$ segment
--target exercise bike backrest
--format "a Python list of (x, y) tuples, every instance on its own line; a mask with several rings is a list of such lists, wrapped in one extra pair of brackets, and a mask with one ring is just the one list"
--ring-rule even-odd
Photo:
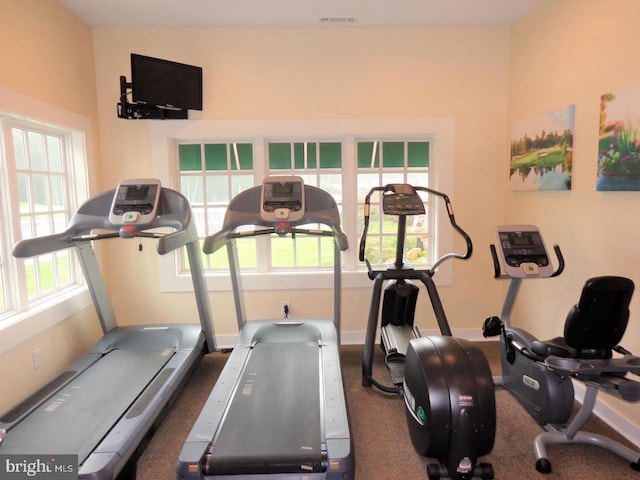
[(535, 342), (533, 346), (534, 353), (545, 356), (553, 355), (563, 357), (599, 359), (605, 359), (612, 358), (612, 351), (617, 351), (624, 354), (628, 352), (618, 345), (625, 333), (629, 318), (629, 306), (634, 290), (634, 282), (628, 278), (616, 276), (603, 276), (589, 279), (584, 286), (578, 303), (571, 308), (566, 318), (563, 337), (558, 337), (546, 342)]
[(369, 227), (371, 196), (376, 192), (382, 192), (383, 213), (387, 215), (394, 215), (399, 217), (397, 234), (396, 257), (393, 269), (398, 270), (403, 270), (404, 266), (403, 258), (406, 228), (406, 216), (411, 215), (421, 215), (425, 214), (424, 202), (417, 192), (423, 192), (435, 195), (443, 199), (451, 226), (464, 238), (467, 250), (463, 253), (447, 253), (438, 258), (426, 272), (429, 276), (433, 275), (440, 264), (450, 258), (469, 259), (473, 249), (470, 237), (456, 222), (452, 206), (449, 197), (445, 194), (429, 188), (396, 183), (383, 186), (373, 187), (366, 196), (364, 210), (364, 226), (359, 248), (359, 259), (367, 264), (369, 278), (373, 279), (383, 270), (374, 270), (365, 255), (366, 239)]
[[(602, 277), (595, 279), (591, 279), (584, 287), (578, 304), (572, 308), (565, 326), (564, 335), (569, 346), (578, 349), (611, 349), (621, 341), (625, 333), (629, 318), (629, 306), (634, 289), (634, 284), (630, 279), (622, 277)], [(608, 319), (607, 323), (601, 320)]]

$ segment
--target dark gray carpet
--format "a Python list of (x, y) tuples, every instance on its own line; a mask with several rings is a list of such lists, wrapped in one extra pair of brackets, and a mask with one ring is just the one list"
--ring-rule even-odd
[[(361, 364), (362, 346), (342, 346), (341, 350), (343, 374), (356, 453), (356, 478), (361, 479), (426, 479), (426, 460), (415, 453), (408, 434), (402, 397), (381, 394), (378, 390), (361, 387)], [(624, 460), (600, 448), (580, 445), (550, 447), (548, 452), (553, 470), (548, 476), (538, 473), (534, 466), (533, 440), (542, 430), (506, 391), (499, 388), (496, 392), (497, 408), (497, 428), (494, 449), (483, 461), (492, 462), (497, 480), (528, 479), (572, 479), (591, 480), (640, 478), (640, 472), (632, 471)], [(227, 355), (215, 353), (206, 356), (172, 409), (151, 440), (138, 463), (138, 479), (175, 480), (175, 465), (182, 445), (226, 360)], [(500, 374), (497, 342), (478, 342), (486, 354), (494, 374)], [(597, 418), (592, 418), (586, 425), (590, 431), (614, 437), (623, 441), (619, 435)], [(386, 382), (389, 374), (384, 370), (381, 352), (377, 349), (374, 376)]]

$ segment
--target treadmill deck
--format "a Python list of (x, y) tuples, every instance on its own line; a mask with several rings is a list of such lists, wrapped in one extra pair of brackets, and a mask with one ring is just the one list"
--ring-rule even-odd
[(315, 479), (338, 479), (353, 478), (355, 468), (353, 447), (347, 414), (337, 341), (337, 332), (332, 320), (308, 319), (299, 321), (255, 320), (247, 323), (240, 332), (237, 342), (182, 449), (177, 467), (177, 477), (183, 479), (264, 479), (268, 478)]
[(159, 350), (113, 350), (76, 377), (7, 433), (0, 449), (1, 454), (77, 454), (80, 465), (96, 446), (174, 353), (174, 349), (161, 349)]
[(259, 343), (254, 346), (225, 417), (234, 420), (224, 422), (214, 440), (207, 473), (229, 474), (265, 472), (278, 473), (319, 471), (322, 467), (322, 443), (320, 399), (318, 392), (320, 384), (320, 369), (319, 346), (317, 342), (298, 342), (289, 344), (269, 343)]

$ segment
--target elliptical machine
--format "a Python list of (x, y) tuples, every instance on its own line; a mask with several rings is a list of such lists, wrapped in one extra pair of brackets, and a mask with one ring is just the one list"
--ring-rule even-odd
[[(510, 283), (504, 301), (500, 317), (489, 317), (483, 322), (484, 337), (500, 335), (502, 377), (493, 378), (496, 385), (505, 387), (545, 431), (535, 438), (536, 470), (541, 473), (551, 473), (551, 464), (547, 456), (547, 445), (577, 443), (589, 444), (604, 448), (627, 460), (633, 470), (640, 470), (640, 454), (633, 450), (609, 438), (580, 430), (591, 415), (598, 391), (603, 390), (628, 402), (640, 402), (640, 382), (627, 377), (627, 373), (640, 374), (640, 357), (635, 356), (618, 344), (624, 335), (629, 316), (629, 305), (634, 288), (633, 282), (627, 278), (610, 276), (590, 278), (584, 285), (580, 300), (570, 311), (566, 319), (563, 336), (541, 342), (528, 331), (511, 326), (511, 315), (522, 280), (554, 277), (561, 274), (564, 268), (564, 260), (559, 246), (553, 245), (559, 267), (554, 270), (538, 228), (532, 225), (516, 225), (497, 227), (498, 250), (494, 244), (490, 246), (494, 264), (495, 279), (510, 278)], [(574, 402), (573, 378), (585, 383), (586, 390), (582, 406), (570, 423), (566, 424), (572, 414)], [(622, 358), (613, 358), (613, 352), (621, 353)]]
[[(468, 259), (472, 253), (471, 238), (456, 223), (449, 198), (444, 194), (428, 188), (401, 183), (371, 188), (365, 199), (363, 232), (360, 243), (359, 258), (366, 263), (369, 277), (373, 282), (372, 297), (368, 319), (363, 356), (362, 377), (363, 386), (369, 387), (373, 385), (384, 392), (404, 395), (406, 416), (413, 446), (420, 455), (439, 460), (426, 466), (429, 480), (447, 477), (457, 480), (468, 480), (473, 478), (494, 479), (493, 467), (487, 463), (478, 463), (478, 458), (490, 453), (494, 445), (496, 420), (494, 387), (488, 363), (482, 351), (470, 342), (453, 337), (433, 277), (438, 267), (449, 258)], [(465, 239), (466, 253), (448, 253), (438, 258), (430, 269), (414, 269), (404, 263), (407, 216), (425, 214), (424, 202), (418, 192), (435, 195), (444, 201), (451, 226)], [(382, 196), (382, 214), (398, 216), (395, 262), (386, 269), (373, 269), (365, 254), (372, 195), (378, 191)], [(419, 280), (426, 288), (442, 336), (422, 337), (414, 322), (415, 310), (419, 288), (412, 280)], [(375, 341), (379, 317), (381, 321), (381, 345), (394, 385), (385, 385), (374, 378), (372, 373)]]

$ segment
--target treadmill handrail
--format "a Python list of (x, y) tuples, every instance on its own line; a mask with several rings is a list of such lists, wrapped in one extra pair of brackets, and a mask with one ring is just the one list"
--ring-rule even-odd
[[(327, 192), (314, 186), (304, 185), (305, 208), (303, 216), (294, 221), (265, 220), (261, 214), (262, 186), (253, 187), (238, 194), (230, 201), (221, 228), (217, 232), (206, 237), (203, 244), (203, 253), (212, 254), (223, 246), (227, 247), (230, 276), (238, 326), (240, 330), (247, 323), (241, 284), (241, 275), (235, 239), (250, 236), (275, 234), (282, 235), (289, 234), (294, 235), (298, 233), (320, 236), (332, 236), (334, 240), (334, 270), (333, 274), (334, 290), (334, 321), (338, 334), (338, 343), (340, 339), (341, 309), (341, 262), (340, 253), (348, 249), (347, 235), (341, 230), (339, 210), (333, 197)], [(319, 224), (327, 226), (330, 230), (315, 229), (304, 227)], [(263, 227), (245, 231), (236, 231), (237, 228), (247, 226)]]
[[(14, 245), (13, 255), (17, 258), (25, 258), (48, 253), (63, 249), (75, 247), (104, 332), (110, 331), (116, 324), (112, 308), (100, 273), (100, 269), (94, 255), (84, 250), (91, 249), (91, 241), (106, 238), (120, 237), (124, 238), (147, 237), (158, 238), (157, 251), (161, 256), (181, 247), (186, 248), (202, 329), (205, 334), (208, 352), (216, 351), (215, 335), (211, 318), (206, 283), (200, 257), (200, 250), (197, 230), (189, 201), (183, 194), (172, 189), (161, 187), (156, 216), (150, 223), (140, 225), (132, 224), (133, 228), (109, 222), (109, 215), (116, 189), (108, 190), (85, 201), (73, 215), (66, 230), (59, 233), (21, 240)], [(169, 233), (152, 232), (157, 228), (172, 228), (176, 230)], [(108, 230), (108, 233), (90, 234), (94, 230)]]
[[(63, 249), (72, 247), (79, 241), (85, 241), (107, 237), (79, 238), (83, 235), (95, 229), (108, 230), (120, 232), (119, 236), (128, 236), (123, 230), (123, 225), (114, 224), (109, 221), (109, 212), (116, 189), (112, 189), (89, 199), (81, 205), (72, 217), (66, 230), (59, 233), (21, 240), (14, 246), (13, 255), (17, 258), (26, 258), (48, 253)], [(140, 232), (157, 228), (174, 228), (174, 232), (158, 235), (159, 240), (157, 248), (158, 253), (162, 255), (197, 240), (197, 230), (194, 224), (191, 210), (187, 199), (179, 192), (163, 187), (161, 191), (157, 216), (152, 222), (142, 225), (135, 225), (135, 230)]]
[[(228, 207), (221, 229), (205, 238), (203, 246), (204, 253), (210, 254), (216, 251), (233, 239), (245, 236), (252, 236), (275, 233), (274, 222), (264, 220), (260, 214), (260, 206), (261, 186), (257, 186), (244, 191), (233, 198)], [(313, 235), (326, 235), (325, 231), (309, 229), (295, 229), (296, 225), (321, 224), (329, 227), (340, 251), (345, 251), (349, 248), (346, 234), (341, 229), (339, 213), (334, 199), (325, 191), (309, 185), (305, 185), (305, 199), (306, 208), (304, 216), (298, 221), (288, 223), (291, 232)], [(235, 232), (238, 227), (251, 225), (265, 227), (244, 232)]]
[[(251, 236), (267, 235), (276, 234), (277, 232), (275, 228), (262, 228), (248, 231), (235, 232), (221, 231), (215, 233), (206, 238), (203, 249), (204, 253), (210, 254), (215, 252), (225, 245), (229, 240)], [(294, 234), (305, 234), (313, 236), (331, 236), (335, 238), (340, 251), (345, 251), (348, 247), (348, 243), (346, 235), (341, 231), (315, 229), (291, 228), (287, 233)]]

